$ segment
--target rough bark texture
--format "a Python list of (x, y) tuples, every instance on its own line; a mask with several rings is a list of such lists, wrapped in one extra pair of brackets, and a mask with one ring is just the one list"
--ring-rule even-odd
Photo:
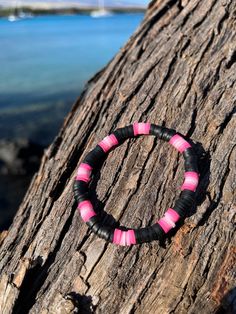
[[(35, 176), (10, 229), (2, 235), (0, 258), (0, 313), (71, 313), (77, 309), (79, 313), (210, 313), (235, 311), (235, 264), (236, 260), (235, 231), (236, 120), (235, 116), (236, 82), (236, 1), (195, 0), (189, 1), (161, 0), (150, 3), (145, 19), (127, 43), (107, 66), (89, 81), (83, 93), (65, 120), (58, 137), (45, 152), (39, 171)], [(165, 125), (191, 137), (196, 144), (200, 160), (201, 179), (196, 204), (178, 231), (172, 233), (163, 246), (156, 242), (128, 247), (117, 246), (106, 242), (90, 232), (76, 210), (72, 189), (76, 168), (86, 153), (94, 147), (100, 139), (116, 128), (138, 121), (147, 121), (161, 125)], [(100, 172), (93, 181), (95, 205), (106, 221), (106, 211), (123, 225), (136, 228), (154, 223), (177, 198), (183, 178), (183, 161), (181, 156), (166, 143), (159, 141), (152, 136), (129, 140), (110, 153)]]

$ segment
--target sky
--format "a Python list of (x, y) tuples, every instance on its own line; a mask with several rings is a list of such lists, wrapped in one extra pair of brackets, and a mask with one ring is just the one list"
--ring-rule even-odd
[[(0, 0), (0, 5), (10, 5), (10, 6), (18, 4), (18, 5), (30, 3), (53, 3), (57, 4), (64, 3), (72, 3), (81, 4), (81, 6), (92, 5), (97, 5), (98, 1), (99, 0), (35, 0), (37, 1), (29, 0)], [(103, 0), (107, 6), (146, 6), (149, 2), (149, 0)]]

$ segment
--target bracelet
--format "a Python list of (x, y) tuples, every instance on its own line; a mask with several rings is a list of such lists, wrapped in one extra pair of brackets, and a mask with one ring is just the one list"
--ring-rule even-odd
[[(199, 180), (199, 176), (197, 162), (197, 156), (191, 144), (182, 137), (184, 136), (174, 130), (148, 123), (135, 123), (122, 128), (117, 129), (104, 138), (96, 145), (94, 149), (87, 154), (78, 168), (74, 183), (74, 193), (75, 199), (78, 203), (78, 209), (83, 220), (95, 234), (109, 242), (119, 245), (126, 245), (139, 244), (156, 240), (163, 240), (164, 236), (174, 227), (178, 221), (186, 217), (187, 212), (193, 205), (195, 198), (195, 193)], [(104, 161), (107, 154), (111, 149), (124, 142), (126, 139), (135, 137), (140, 135), (153, 135), (169, 143), (180, 152), (182, 153), (185, 161), (184, 165), (185, 169), (184, 177), (184, 181), (181, 187), (181, 192), (179, 198), (172, 208), (168, 208), (163, 217), (158, 220), (155, 224), (144, 228), (132, 229), (124, 227), (116, 228), (101, 224), (97, 214), (89, 198), (89, 183), (91, 180), (92, 171), (98, 168), (99, 164)]]

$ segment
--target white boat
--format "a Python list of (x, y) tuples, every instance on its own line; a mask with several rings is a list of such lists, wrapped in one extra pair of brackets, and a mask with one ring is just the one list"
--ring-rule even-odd
[(24, 11), (21, 9), (19, 9), (19, 3), (17, 0), (15, 3), (14, 9), (14, 13), (10, 14), (8, 17), (8, 21), (13, 22), (17, 21), (21, 19), (33, 18), (33, 14), (31, 13), (22, 12)]
[(91, 12), (90, 15), (90, 16), (94, 18), (107, 17), (112, 15), (114, 14), (110, 11), (106, 9), (105, 8), (104, 0), (98, 0), (98, 9)]
[(21, 10), (18, 14), (18, 17), (21, 19), (30, 19), (34, 17), (32, 13), (25, 12)]
[(8, 21), (13, 22), (17, 21), (18, 19), (19, 21), (19, 17), (16, 15), (12, 14), (8, 16)]
[(24, 19), (33, 18), (33, 14), (32, 13), (28, 13), (21, 11), (20, 11), (18, 15), (18, 16), (20, 19)]

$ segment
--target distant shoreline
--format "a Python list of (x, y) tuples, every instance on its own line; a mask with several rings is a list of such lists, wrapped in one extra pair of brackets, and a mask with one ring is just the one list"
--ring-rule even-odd
[[(15, 8), (13, 7), (0, 7), (0, 17), (6, 17), (10, 15), (11, 14), (17, 14), (18, 11), (34, 15), (34, 16), (41, 15), (47, 15), (51, 14), (55, 15), (68, 14), (75, 14), (73, 15), (79, 14), (88, 15), (95, 10), (99, 10), (98, 9), (97, 7), (82, 7), (84, 8), (78, 7), (45, 7), (38, 7), (24, 6), (23, 6)], [(116, 7), (106, 7), (106, 11), (107, 10), (113, 13), (144, 13), (147, 9), (143, 7), (123, 7), (125, 8), (120, 7), (114, 8)]]

